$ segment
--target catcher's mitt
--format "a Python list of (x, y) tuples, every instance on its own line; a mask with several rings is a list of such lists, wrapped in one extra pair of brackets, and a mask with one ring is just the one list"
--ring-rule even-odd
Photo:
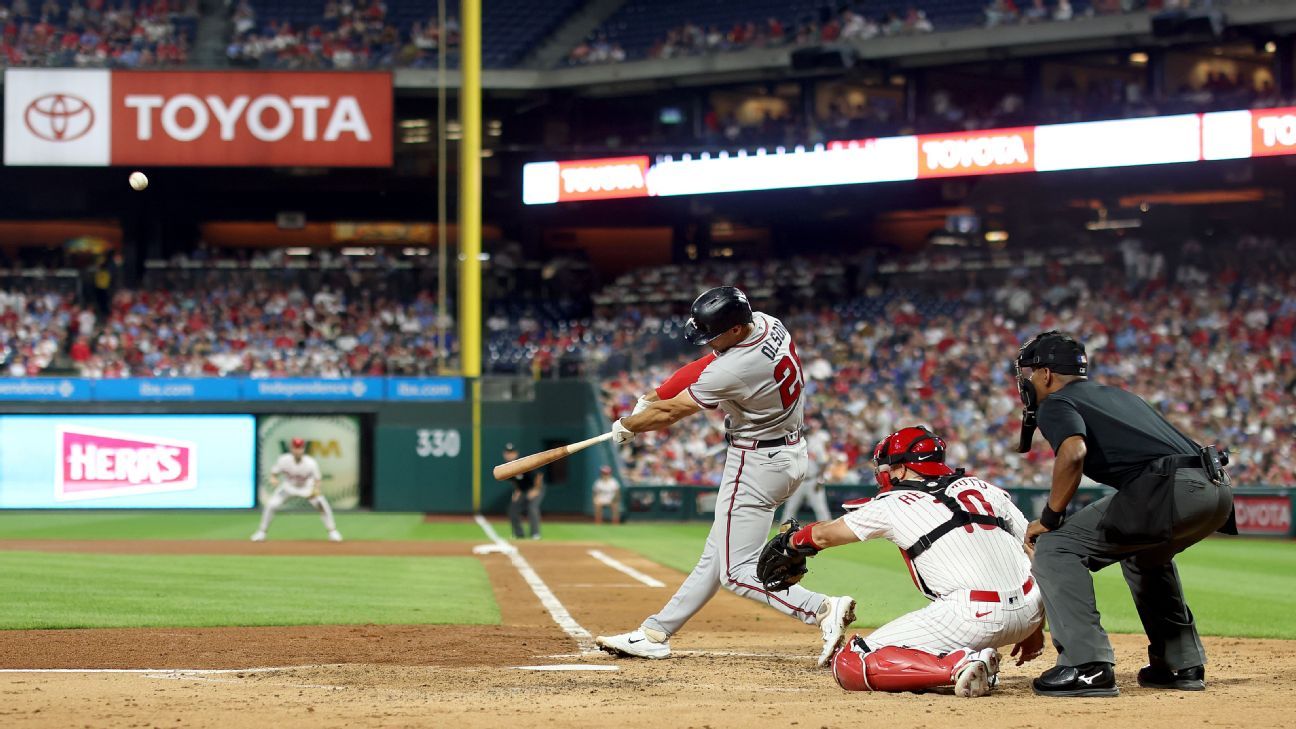
[(757, 567), (757, 577), (768, 591), (782, 591), (799, 582), (808, 571), (806, 560), (819, 551), (811, 547), (796, 547), (791, 542), (792, 536), (801, 528), (796, 519), (789, 519), (781, 525), (779, 533), (772, 537), (763, 548), (759, 557)]

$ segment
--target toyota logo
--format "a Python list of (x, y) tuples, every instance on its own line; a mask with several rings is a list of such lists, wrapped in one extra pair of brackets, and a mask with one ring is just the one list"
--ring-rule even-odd
[(95, 116), (91, 105), (82, 98), (62, 93), (55, 93), (36, 98), (27, 107), (24, 114), (24, 121), (29, 131), (38, 138), (53, 142), (66, 142), (75, 140), (87, 134), (94, 124)]

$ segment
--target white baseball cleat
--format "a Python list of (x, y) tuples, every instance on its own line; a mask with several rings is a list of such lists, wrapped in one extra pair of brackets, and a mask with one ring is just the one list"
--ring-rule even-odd
[(999, 658), (997, 651), (992, 648), (973, 653), (956, 671), (954, 692), (956, 696), (970, 698), (985, 696), (989, 694), (997, 681)]
[(266, 540), (266, 532), (259, 530), (253, 534), (250, 539), (253, 542), (262, 542)]
[(342, 542), (343, 538), (338, 530), (335, 529), (328, 532), (328, 540), (334, 542)]
[(650, 659), (664, 659), (670, 657), (671, 651), (667, 642), (654, 641), (639, 628), (631, 632), (612, 636), (598, 636), (595, 641), (597, 646), (604, 651), (613, 655), (635, 657)]
[(825, 602), (827, 609), (822, 615), (819, 622), (824, 645), (817, 662), (818, 667), (827, 666), (832, 657), (845, 641), (847, 629), (855, 619), (855, 611), (856, 601), (847, 595), (839, 597), (828, 597)]

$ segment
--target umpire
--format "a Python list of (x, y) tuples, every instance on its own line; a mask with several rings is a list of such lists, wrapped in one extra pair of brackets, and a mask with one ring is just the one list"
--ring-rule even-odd
[[(1149, 664), (1137, 673), (1140, 687), (1161, 689), (1204, 690), (1205, 652), (1185, 600), (1173, 556), (1218, 530), (1235, 534), (1232, 493), (1224, 457), (1213, 446), (1201, 447), (1170, 424), (1146, 401), (1117, 387), (1097, 384), (1087, 378), (1089, 361), (1083, 344), (1053, 329), (1039, 334), (1022, 345), (1015, 367), (1024, 406), (1019, 452), (1029, 451), (1031, 438), (1037, 425), (1055, 452), (1051, 492), (1039, 519), (1028, 526), (1027, 541), (1035, 543), (1034, 575), (1042, 591), (1053, 642), (1058, 654), (1057, 664), (1033, 681), (1034, 692), (1044, 696), (1117, 696), (1113, 649), (1101, 624), (1090, 574), (1119, 561), (1149, 642)], [(1083, 475), (1118, 490), (1062, 520)]]
[[(538, 470), (531, 474), (518, 474), (511, 479), (514, 489), (509, 502), (508, 513), (514, 539), (525, 539), (522, 517), (525, 512), (528, 518), (531, 540), (541, 540), (540, 508), (544, 490), (542, 470)], [(504, 462), (515, 460), (518, 456), (518, 451), (512, 443), (507, 443), (503, 454)]]

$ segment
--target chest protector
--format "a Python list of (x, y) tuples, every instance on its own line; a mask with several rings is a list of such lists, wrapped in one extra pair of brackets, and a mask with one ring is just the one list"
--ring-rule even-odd
[(964, 469), (958, 469), (955, 473), (928, 481), (920, 482), (920, 485), (908, 486), (903, 482), (894, 487), (896, 491), (905, 490), (917, 491), (929, 494), (951, 511), (951, 518), (925, 534), (904, 551), (909, 560), (913, 560), (926, 551), (940, 538), (958, 528), (972, 524), (996, 527), (1011, 533), (1008, 523), (1003, 517), (973, 513), (964, 508), (958, 501), (946, 493), (948, 486), (965, 476)]

